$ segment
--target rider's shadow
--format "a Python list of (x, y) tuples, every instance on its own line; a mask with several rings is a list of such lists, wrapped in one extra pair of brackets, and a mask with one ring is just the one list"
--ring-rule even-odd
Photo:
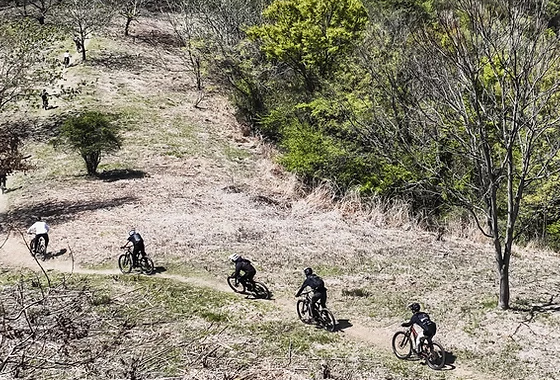
[(447, 351), (446, 350), (445, 357), (445, 366), (441, 369), (444, 370), (453, 370), (457, 367), (454, 364), (457, 358), (458, 357), (451, 352)]
[(155, 266), (153, 271), (152, 274), (156, 274), (165, 272), (168, 270), (164, 267), (162, 266)]
[(245, 299), (252, 300), (274, 300), (272, 292), (269, 292), (269, 296), (265, 298), (266, 297), (260, 297), (251, 292), (247, 291), (245, 291), (241, 293), (241, 294), (245, 295)]
[(55, 258), (64, 254), (68, 251), (64, 248), (58, 251), (44, 253), (46, 254), (43, 256), (43, 260), (47, 260)]
[(347, 319), (339, 319), (335, 327), (335, 331), (345, 331), (343, 330), (351, 327), (354, 325)]

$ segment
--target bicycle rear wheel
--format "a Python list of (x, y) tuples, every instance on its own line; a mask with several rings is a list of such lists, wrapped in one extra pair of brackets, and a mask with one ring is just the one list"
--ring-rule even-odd
[(270, 297), (270, 293), (268, 289), (264, 284), (259, 282), (255, 282), (253, 286), (253, 290), (254, 296), (255, 298), (264, 299), (269, 299)]
[(227, 279), (228, 284), (233, 291), (237, 293), (245, 293), (245, 284), (240, 281), (237, 281), (235, 277), (236, 276), (229, 276)]
[(406, 359), (410, 357), (412, 353), (412, 341), (409, 335), (402, 331), (397, 331), (394, 335), (392, 339), (392, 348), (395, 355), (400, 359)]
[(320, 313), (321, 321), (323, 326), (326, 330), (331, 332), (335, 331), (336, 327), (336, 321), (334, 315), (327, 309), (323, 309)]
[(119, 257), (118, 262), (119, 268), (123, 274), (126, 274), (131, 272), (133, 267), (132, 257), (127, 254), (123, 254)]
[(445, 356), (445, 351), (442, 346), (438, 343), (433, 342), (432, 347), (429, 352), (426, 358), (426, 361), (429, 367), (435, 370), (439, 370), (445, 366), (446, 359)]
[(146, 257), (142, 257), (140, 260), (140, 267), (141, 271), (145, 274), (150, 275), (154, 272), (155, 267), (153, 262), (150, 258)]
[(47, 255), (46, 254), (46, 243), (44, 238), (42, 237), (38, 239), (37, 253), (38, 253), (43, 256)]

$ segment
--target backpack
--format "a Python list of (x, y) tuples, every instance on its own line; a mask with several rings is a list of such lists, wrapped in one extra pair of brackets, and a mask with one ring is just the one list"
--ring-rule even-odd
[(312, 274), (307, 278), (308, 284), (313, 290), (322, 289), (324, 289), (324, 281), (318, 276), (314, 274)]

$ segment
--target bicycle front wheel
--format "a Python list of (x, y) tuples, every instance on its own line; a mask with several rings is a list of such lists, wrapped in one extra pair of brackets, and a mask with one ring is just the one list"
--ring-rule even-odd
[(335, 331), (336, 327), (336, 321), (334, 316), (328, 309), (325, 309), (321, 310), (320, 315), (322, 322), (323, 327), (328, 331), (332, 332)]
[(308, 302), (307, 302), (303, 300), (298, 300), (296, 305), (297, 309), (298, 316), (301, 321), (305, 323), (311, 323), (310, 319), (309, 306)]
[(155, 267), (153, 262), (150, 258), (146, 257), (142, 257), (140, 260), (140, 267), (141, 271), (145, 274), (150, 275), (154, 272)]
[(32, 256), (35, 257), (36, 252), (35, 247), (35, 239), (31, 239), (29, 247)]
[(445, 355), (445, 351), (442, 346), (438, 343), (433, 342), (432, 347), (429, 351), (426, 361), (429, 367), (435, 370), (441, 370), (445, 365), (446, 360)]
[(118, 262), (119, 268), (123, 274), (127, 274), (131, 272), (133, 267), (133, 264), (131, 256), (126, 254), (123, 254), (119, 257)]
[(241, 281), (237, 281), (235, 277), (233, 276), (229, 276), (227, 279), (228, 284), (233, 291), (237, 293), (245, 293), (245, 286)]
[(255, 282), (254, 285), (253, 291), (255, 298), (264, 299), (269, 299), (270, 297), (270, 293), (268, 289), (264, 284), (259, 282)]
[(402, 331), (397, 331), (399, 332), (395, 333), (392, 339), (392, 348), (395, 355), (400, 359), (407, 359), (411, 356), (412, 352), (412, 341), (409, 335)]

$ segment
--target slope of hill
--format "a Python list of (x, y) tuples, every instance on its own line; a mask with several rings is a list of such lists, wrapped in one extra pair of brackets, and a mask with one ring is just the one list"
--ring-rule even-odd
[[(415, 229), (396, 208), (386, 214), (361, 206), (356, 200), (334, 205), (324, 188), (305, 196), (294, 178), (275, 164), (273, 150), (255, 137), (243, 137), (225, 97), (214, 89), (207, 89), (198, 109), (194, 104), (199, 95), (172, 46), (154, 45), (155, 39), (170, 41), (165, 24), (155, 19), (143, 19), (134, 39), (123, 39), (115, 35), (99, 36), (89, 43), (91, 61), (72, 65), (64, 74), (64, 81), (50, 92), (73, 89), (77, 95), (53, 98), (54, 110), (38, 111), (41, 116), (78, 109), (101, 109), (121, 114), (126, 124), (123, 150), (102, 160), (100, 180), (87, 178), (79, 156), (56, 151), (46, 141), (27, 146), (37, 170), (9, 178), (10, 192), (2, 196), (4, 225), (12, 228), (0, 252), (5, 284), (13, 283), (16, 268), (35, 268), (19, 233), (40, 213), (52, 225), (51, 248), (68, 252), (46, 262), (44, 267), (63, 273), (75, 273), (77, 283), (84, 281), (114, 302), (104, 310), (95, 309), (109, 326), (111, 307), (129, 313), (115, 317), (149, 328), (133, 329), (125, 346), (112, 350), (113, 359), (104, 358), (98, 378), (133, 378), (130, 371), (118, 374), (118, 359), (149, 358), (154, 361), (136, 369), (141, 378), (303, 379), (316, 377), (324, 360), (336, 379), (551, 379), (559, 376), (560, 306), (557, 302), (560, 259), (556, 253), (517, 248), (512, 265), (513, 311), (496, 310), (496, 278), (492, 249), (483, 243), (446, 236), (441, 242), (432, 234)], [(400, 362), (390, 353), (390, 336), (409, 315), (405, 306), (413, 300), (419, 301), (438, 323), (437, 337), (456, 359), (445, 371), (433, 372), (416, 362)], [(298, 323), (293, 295), (303, 280), (302, 268), (310, 265), (327, 281), (330, 307), (344, 326), (334, 335)], [(259, 278), (274, 291), (274, 301), (253, 302), (230, 294), (224, 280), (233, 268), (226, 257), (234, 251), (255, 261)], [(129, 229), (134, 227), (146, 238), (148, 254), (167, 271), (151, 277), (117, 275), (116, 261)], [(79, 377), (70, 370), (53, 369), (48, 376)], [(133, 290), (132, 300), (121, 295)]]

